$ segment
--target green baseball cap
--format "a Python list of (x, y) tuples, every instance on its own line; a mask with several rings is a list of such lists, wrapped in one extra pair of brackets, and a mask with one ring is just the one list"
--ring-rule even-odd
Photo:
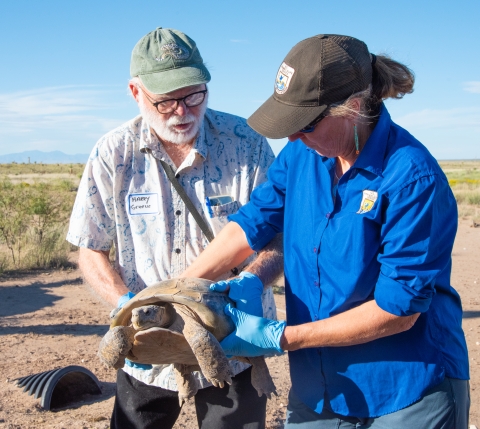
[(131, 77), (138, 76), (147, 90), (156, 94), (164, 94), (188, 86), (197, 85), (209, 82), (211, 77), (193, 40), (179, 30), (159, 28), (147, 34), (137, 43), (132, 52), (130, 70)]
[(274, 139), (283, 138), (295, 133), (309, 124), (327, 109), (329, 105), (342, 102), (352, 95), (366, 89), (372, 81), (372, 71), (371, 56), (365, 43), (353, 37), (340, 35), (327, 34), (314, 36), (300, 42), (292, 48), (285, 58), (278, 71), (275, 81), (273, 95), (262, 104), (248, 119), (248, 124), (255, 130), (266, 137)]

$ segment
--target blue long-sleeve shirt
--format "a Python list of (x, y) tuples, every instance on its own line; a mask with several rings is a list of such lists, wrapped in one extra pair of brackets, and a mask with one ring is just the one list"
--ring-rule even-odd
[(385, 311), (400, 316), (421, 313), (414, 326), (408, 331), (355, 346), (310, 348), (289, 352), (292, 390), (307, 405), (318, 413), (325, 407), (344, 416), (374, 417), (397, 411), (420, 399), (427, 390), (442, 381), (445, 376), (462, 379), (469, 379), (467, 348), (461, 326), (462, 312), (460, 298), (450, 284), (451, 254), (457, 226), (456, 202), (443, 172), (428, 150), (406, 131), (392, 122), (388, 112), (383, 105), (379, 121), (354, 165), (340, 180), (332, 196), (335, 160), (322, 157), (299, 141), (287, 145), (270, 168), (267, 181), (253, 192), (251, 202), (230, 218), (242, 227), (252, 248), (260, 251), (277, 232), (284, 232), (285, 278), (288, 325), (296, 325), (324, 319), (346, 311), (372, 299)]

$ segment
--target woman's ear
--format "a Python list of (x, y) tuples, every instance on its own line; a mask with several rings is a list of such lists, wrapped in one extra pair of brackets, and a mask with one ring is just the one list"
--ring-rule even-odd
[(359, 98), (354, 98), (350, 100), (349, 101), (349, 105), (348, 114), (347, 118), (352, 121), (355, 122), (361, 122), (362, 117), (361, 117), (360, 113), (362, 110), (362, 100)]
[(356, 113), (356, 115), (353, 111), (352, 114), (355, 114), (355, 119), (358, 115), (358, 113), (360, 113), (362, 105), (362, 102), (360, 98), (355, 98), (351, 100), (350, 99), (351, 107)]

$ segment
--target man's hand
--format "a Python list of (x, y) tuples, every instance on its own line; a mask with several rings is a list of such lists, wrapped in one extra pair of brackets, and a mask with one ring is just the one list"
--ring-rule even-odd
[(125, 365), (130, 367), (139, 369), (146, 370), (152, 369), (152, 365), (150, 364), (143, 364), (131, 361), (129, 359), (125, 359)]
[(109, 315), (110, 319), (113, 319), (119, 311), (129, 300), (135, 296), (135, 294), (130, 291), (120, 297), (117, 302), (117, 307), (112, 310)]
[(225, 308), (225, 314), (231, 317), (236, 326), (236, 330), (228, 336), (220, 343), (225, 352), (228, 357), (239, 356), (253, 357), (266, 355), (268, 356), (279, 355), (283, 353), (280, 343), (281, 338), (286, 326), (286, 321), (276, 321), (260, 317), (250, 315), (244, 312), (234, 308), (229, 303)]
[(249, 272), (243, 271), (238, 277), (218, 282), (211, 285), (209, 289), (219, 292), (229, 291), (229, 296), (236, 304), (237, 309), (252, 315), (262, 317), (263, 315), (263, 310), (261, 298), (263, 290), (263, 285), (260, 279), (255, 275)]

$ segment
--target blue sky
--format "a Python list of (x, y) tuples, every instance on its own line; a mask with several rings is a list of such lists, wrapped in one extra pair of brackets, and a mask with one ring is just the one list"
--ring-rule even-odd
[[(212, 75), (209, 107), (248, 117), (271, 95), (276, 72), (286, 54), (300, 40), (321, 33), (347, 34), (363, 40), (373, 53), (386, 53), (410, 66), (416, 74), (415, 92), (399, 101), (388, 101), (387, 105), (394, 120), (423, 142), (438, 159), (463, 159), (480, 158), (480, 6), (479, 0), (361, 2), (349, 0), (337, 1), (268, 1), (162, 1), (84, 0), (80, 2), (17, 0), (2, 3), (0, 19), (0, 155), (34, 149), (45, 151), (60, 150), (68, 154), (89, 153), (98, 137), (137, 114), (136, 104), (127, 94), (131, 49), (143, 35), (159, 26), (182, 30), (195, 40)], [(287, 140), (271, 140), (272, 146), (277, 153)]]

